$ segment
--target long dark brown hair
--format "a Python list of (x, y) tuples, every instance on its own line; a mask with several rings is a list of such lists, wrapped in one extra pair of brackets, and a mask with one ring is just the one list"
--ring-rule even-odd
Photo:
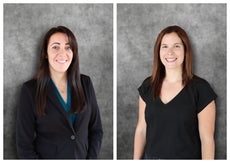
[(48, 56), (47, 50), (50, 37), (54, 34), (57, 33), (61, 33), (66, 34), (68, 38), (69, 44), (73, 53), (73, 56), (72, 61), (67, 71), (67, 77), (70, 82), (71, 86), (71, 107), (70, 112), (72, 113), (76, 112), (80, 112), (84, 110), (86, 106), (86, 100), (82, 86), (80, 76), (79, 64), (78, 47), (77, 41), (72, 31), (67, 28), (63, 26), (57, 26), (59, 27), (54, 27), (49, 30), (45, 35), (41, 45), (40, 54), (40, 61), (38, 70), (35, 77), (37, 80), (37, 87), (35, 101), (36, 101), (35, 106), (38, 115), (45, 115), (46, 98), (47, 94), (47, 87), (50, 81), (50, 76), (49, 65), (47, 56)]
[(165, 34), (168, 34), (174, 32), (179, 36), (182, 41), (184, 48), (184, 60), (182, 70), (182, 83), (184, 86), (191, 80), (193, 76), (192, 63), (192, 50), (191, 45), (187, 34), (181, 27), (174, 25), (176, 26), (169, 26), (162, 30), (159, 34), (155, 43), (154, 48), (154, 54), (153, 67), (151, 79), (151, 83), (153, 90), (152, 89), (153, 98), (155, 98), (159, 96), (161, 91), (162, 83), (165, 76), (165, 68), (160, 59), (160, 48), (162, 39)]

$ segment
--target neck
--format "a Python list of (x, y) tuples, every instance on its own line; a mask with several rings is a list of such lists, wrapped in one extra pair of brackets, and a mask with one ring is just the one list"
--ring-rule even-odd
[(182, 82), (182, 70), (180, 69), (165, 69), (165, 74), (166, 72), (165, 76), (164, 81), (171, 82), (171, 83), (176, 82)]
[(58, 85), (62, 83), (67, 83), (67, 74), (65, 73), (51, 73), (51, 78), (56, 85)]

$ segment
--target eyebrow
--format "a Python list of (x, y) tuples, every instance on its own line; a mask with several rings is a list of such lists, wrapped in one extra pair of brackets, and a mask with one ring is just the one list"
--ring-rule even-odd
[[(184, 45), (181, 43), (174, 43), (174, 45), (177, 44)], [(162, 44), (160, 45), (169, 45), (164, 43)]]
[[(61, 45), (60, 44), (62, 43), (56, 42), (53, 43), (49, 46), (51, 46), (55, 44)], [(65, 45), (70, 45), (69, 41), (68, 43), (65, 43)]]

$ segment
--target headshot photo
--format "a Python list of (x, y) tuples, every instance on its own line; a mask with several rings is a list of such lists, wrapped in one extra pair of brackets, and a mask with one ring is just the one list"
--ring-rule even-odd
[(4, 64), (3, 73), (4, 79), (3, 83), (4, 87), (4, 113), (3, 117), (4, 147), (3, 159), (113, 159), (113, 4), (6, 4), (2, 5), (4, 10), (3, 17), (3, 27), (4, 31), (3, 38)]
[(227, 4), (118, 4), (117, 7), (117, 64), (117, 159), (210, 159), (226, 159), (227, 138), (226, 137), (226, 83), (227, 27)]

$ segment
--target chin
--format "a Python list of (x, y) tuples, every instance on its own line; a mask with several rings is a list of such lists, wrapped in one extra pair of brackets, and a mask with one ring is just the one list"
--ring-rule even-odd
[(165, 68), (170, 69), (176, 69), (181, 68), (181, 66), (175, 65), (166, 65)]
[(62, 73), (66, 73), (68, 69), (57, 69), (56, 72)]

